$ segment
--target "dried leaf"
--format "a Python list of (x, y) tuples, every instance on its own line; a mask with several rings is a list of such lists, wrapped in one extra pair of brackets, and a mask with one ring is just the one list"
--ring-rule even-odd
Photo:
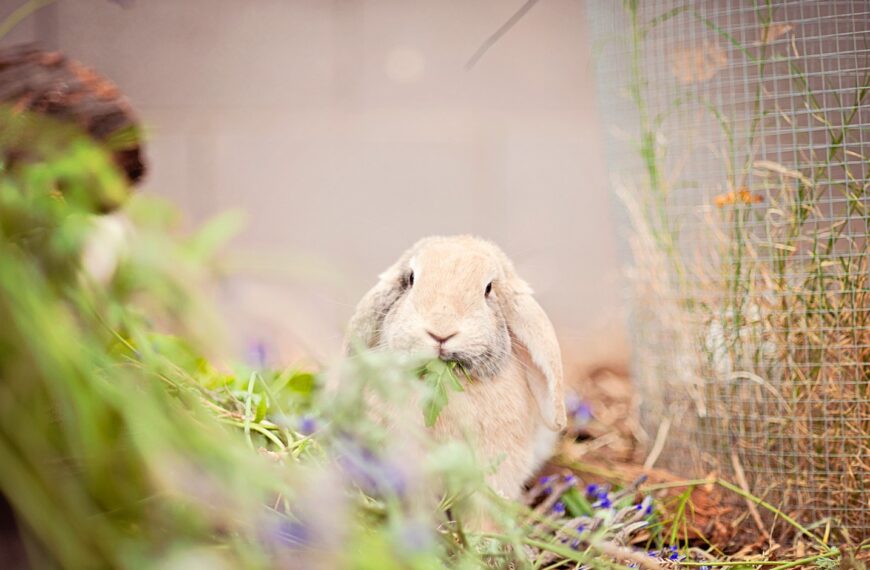
[(706, 41), (701, 45), (677, 51), (672, 55), (671, 68), (672, 72), (679, 81), (684, 84), (700, 83), (709, 80), (728, 64), (728, 58), (726, 52), (720, 45), (714, 42)]

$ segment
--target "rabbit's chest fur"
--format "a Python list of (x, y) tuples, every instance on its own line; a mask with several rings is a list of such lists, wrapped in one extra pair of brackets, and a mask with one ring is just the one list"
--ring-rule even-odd
[(448, 405), (442, 412), (433, 428), (435, 437), (439, 439), (468, 437), (474, 446), (483, 465), (497, 461), (497, 470), (489, 479), (494, 488), (509, 498), (515, 498), (520, 494), (523, 484), (552, 452), (557, 436), (544, 426), (526, 379), (526, 372), (519, 360), (511, 359), (503, 371), (496, 378), (464, 380), (464, 392), (451, 393)]

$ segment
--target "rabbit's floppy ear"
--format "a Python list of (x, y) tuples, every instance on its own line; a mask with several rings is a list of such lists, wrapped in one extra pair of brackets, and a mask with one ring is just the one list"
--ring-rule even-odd
[(404, 261), (407, 256), (403, 255), (402, 259), (380, 274), (377, 284), (366, 293), (357, 305), (349, 324), (345, 342), (345, 353), (351, 353), (355, 347), (372, 348), (378, 345), (380, 341), (380, 332), (385, 318), (391, 307), (401, 296), (403, 285), (403, 275)]
[(552, 431), (558, 431), (564, 428), (567, 422), (564, 399), (563, 374), (560, 349), (554, 329), (545, 312), (532, 296), (532, 291), (526, 283), (514, 277), (514, 293), (508, 318), (508, 324), (511, 334), (518, 344), (519, 357), (530, 366), (529, 387), (537, 403), (545, 423)]

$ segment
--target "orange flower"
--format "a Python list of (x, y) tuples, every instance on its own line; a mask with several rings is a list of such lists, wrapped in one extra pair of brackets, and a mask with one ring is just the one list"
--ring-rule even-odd
[(747, 188), (743, 186), (736, 191), (732, 190), (725, 193), (716, 195), (713, 199), (714, 205), (720, 208), (725, 206), (734, 204), (738, 201), (747, 204), (759, 203), (763, 202), (763, 196), (758, 194), (754, 194)]

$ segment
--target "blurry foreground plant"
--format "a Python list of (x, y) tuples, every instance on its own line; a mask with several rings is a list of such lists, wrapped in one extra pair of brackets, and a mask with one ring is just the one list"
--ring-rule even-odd
[[(565, 537), (563, 526), (519, 504), (508, 504), (488, 489), (470, 447), (461, 442), (434, 442), (423, 433), (404, 428), (401, 414), (423, 414), (431, 424), (465, 379), (449, 364), (365, 352), (322, 375), (293, 370), (276, 371), (240, 364), (231, 369), (214, 365), (201, 355), (213, 350), (215, 327), (201, 294), (214, 268), (209, 260), (234, 226), (232, 219), (218, 220), (189, 238), (172, 238), (172, 211), (165, 204), (137, 197), (123, 207), (131, 227), (118, 239), (101, 242), (97, 212), (109, 201), (123, 201), (127, 183), (110, 156), (85, 135), (52, 119), (8, 109), (0, 110), (0, 157), (10, 149), (27, 148), (29, 160), (6, 160), (0, 167), (0, 409), (0, 494), (11, 505), (32, 567), (378, 568), (499, 567), (525, 568), (554, 558), (602, 567), (614, 564), (597, 558), (603, 539), (627, 541), (626, 529), (649, 514), (595, 515), (598, 505), (580, 514), (584, 496), (562, 490), (567, 506), (556, 517), (585, 516), (596, 534)], [(490, 532), (481, 534), (481, 520), (489, 521)], [(424, 408), (406, 406), (407, 401), (422, 401)]]

